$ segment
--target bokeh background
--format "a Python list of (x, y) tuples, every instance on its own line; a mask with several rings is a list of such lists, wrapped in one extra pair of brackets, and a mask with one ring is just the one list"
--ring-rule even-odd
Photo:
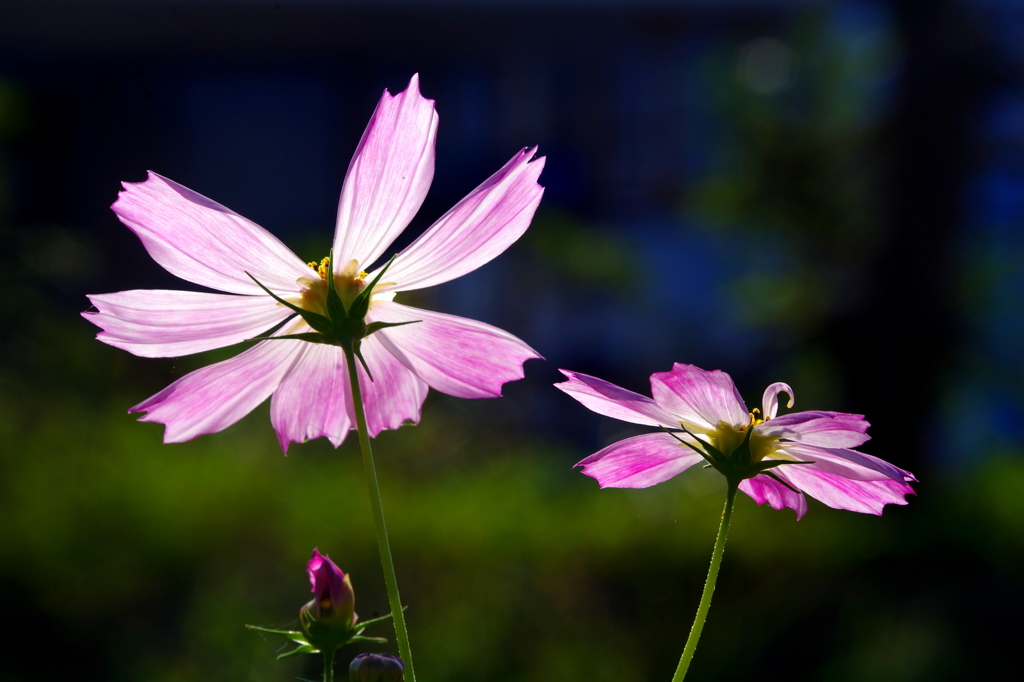
[(191, 288), (160, 269), (109, 209), (123, 181), (141, 181), (150, 168), (228, 206), (273, 231), (309, 261), (326, 255), (347, 162), (383, 89), (401, 90), (415, 71), (440, 112), (436, 182), (403, 245), (523, 146), (538, 144), (547, 158), (545, 199), (530, 232), (499, 259), (473, 274), (405, 301), (487, 321), (521, 336), (544, 355), (497, 401), (461, 401), (431, 392), (420, 425), (384, 433), (375, 441), (384, 497), (418, 668), (424, 680), (510, 682), (667, 680), (672, 674), (699, 598), (725, 487), (716, 474), (696, 470), (649, 490), (604, 490), (571, 468), (574, 462), (635, 429), (590, 413), (551, 386), (564, 366), (646, 393), (649, 375), (679, 361), (730, 371), (752, 406), (772, 380), (794, 385), (798, 407), (865, 413), (874, 426), (867, 450), (919, 475), (918, 496), (877, 518), (812, 504), (804, 520), (740, 499), (716, 599), (690, 675), (695, 680), (929, 681), (1010, 678), (1019, 668), (1018, 618), (1024, 602), (1024, 70), (1024, 6), (1016, 0), (478, 0), (0, 0), (0, 606), (9, 634), (0, 639), (0, 680), (317, 680), (319, 659), (275, 661), (281, 643), (241, 625), (293, 626), (309, 592), (303, 564), (316, 545), (352, 575), (363, 617), (388, 611), (355, 439), (334, 450), (322, 439), (280, 453), (264, 407), (229, 430), (184, 444), (162, 445), (162, 426), (138, 423), (125, 411), (186, 372), (237, 352), (237, 348), (181, 359), (140, 359), (95, 341), (85, 294), (137, 288)]

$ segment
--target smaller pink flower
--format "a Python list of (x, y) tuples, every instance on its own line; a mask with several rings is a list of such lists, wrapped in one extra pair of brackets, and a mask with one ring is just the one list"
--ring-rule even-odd
[(912, 474), (878, 458), (852, 449), (866, 443), (869, 424), (859, 415), (820, 411), (799, 412), (777, 416), (779, 393), (787, 393), (791, 408), (794, 391), (785, 383), (773, 383), (764, 392), (761, 410), (748, 411), (729, 374), (676, 363), (671, 371), (651, 375), (652, 399), (584, 374), (561, 370), (570, 380), (555, 385), (598, 414), (638, 424), (662, 427), (665, 431), (632, 437), (611, 445), (577, 463), (585, 474), (597, 479), (601, 487), (645, 488), (669, 479), (696, 464), (706, 461), (738, 484), (738, 488), (761, 504), (768, 502), (774, 509), (793, 508), (800, 519), (807, 511), (805, 493), (834, 508), (880, 515), (885, 504), (906, 504), (905, 495), (915, 493), (909, 483), (917, 480)]
[(316, 620), (330, 625), (341, 624), (349, 628), (354, 627), (357, 617), (354, 611), (355, 598), (349, 576), (344, 573), (325, 555), (320, 554), (318, 549), (313, 549), (312, 557), (307, 564), (307, 570), (314, 595), (314, 600), (304, 608)]

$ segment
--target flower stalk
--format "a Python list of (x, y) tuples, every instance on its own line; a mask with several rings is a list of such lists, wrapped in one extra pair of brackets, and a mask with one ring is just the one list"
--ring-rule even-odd
[(355, 353), (346, 346), (345, 352), (356, 419), (357, 431), (372, 510), (376, 534), (395, 630), (400, 656), (404, 663), (408, 682), (416, 682), (409, 640), (385, 523), (377, 476), (368, 432), (367, 424), (357, 370)]
[(727, 497), (714, 547), (706, 581), (696, 615), (688, 637), (678, 666), (671, 682), (682, 682), (690, 665), (709, 610), (727, 538), (735, 497), (738, 487), (738, 481), (729, 481)]

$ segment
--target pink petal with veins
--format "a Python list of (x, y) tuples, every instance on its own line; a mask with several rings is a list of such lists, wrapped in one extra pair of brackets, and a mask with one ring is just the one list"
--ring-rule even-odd
[(906, 504), (905, 495), (913, 493), (913, 489), (906, 483), (889, 479), (868, 481), (854, 480), (810, 466), (796, 465), (786, 467), (785, 475), (798, 489), (833, 508), (880, 515), (885, 504)]
[(132, 290), (88, 297), (99, 312), (83, 312), (84, 317), (103, 329), (97, 336), (99, 340), (142, 357), (177, 357), (235, 344), (262, 334), (293, 313), (269, 297), (245, 296), (166, 290)]
[(140, 421), (166, 423), (164, 442), (182, 442), (203, 434), (214, 433), (230, 426), (250, 412), (275, 391), (299, 354), (303, 342), (288, 340), (262, 342), (233, 358), (191, 372), (150, 398), (131, 408), (128, 412), (146, 412)]
[(801, 445), (789, 445), (784, 450), (804, 461), (812, 461), (816, 463), (813, 467), (856, 480), (893, 480), (901, 483), (916, 480), (912, 474), (881, 459), (858, 451), (842, 448), (824, 448)]
[(149, 254), (169, 272), (188, 281), (222, 291), (241, 294), (267, 295), (246, 275), (246, 270), (278, 294), (297, 292), (296, 279), (310, 275), (310, 269), (278, 239), (261, 227), (224, 207), (176, 183), (151, 172), (143, 183), (123, 183), (124, 189), (111, 207), (125, 225), (138, 235)]
[[(290, 442), (300, 442), (324, 436), (337, 448), (356, 425), (348, 371), (344, 352), (340, 347), (326, 344), (304, 344), (305, 348), (273, 396), (271, 403), (271, 418), (282, 448), (286, 453)], [(418, 422), (422, 405), (428, 390), (428, 386), (371, 338), (363, 340), (362, 353), (372, 372), (374, 381), (370, 381), (361, 365), (359, 372), (369, 435), (374, 438), (383, 429), (397, 429), (407, 421)]]
[(361, 267), (369, 268), (411, 221), (421, 206), (433, 178), (435, 155), (434, 149), (438, 120), (433, 101), (420, 96), (418, 75), (414, 75), (405, 91), (393, 96), (385, 91), (374, 112), (350, 163), (341, 192), (333, 249), (336, 261), (336, 272), (352, 259), (357, 259)]
[[(301, 349), (287, 376), (283, 380), (271, 399), (270, 417), (282, 449), (286, 453), (291, 442), (302, 442), (325, 435), (336, 448), (343, 442), (353, 424), (349, 381), (344, 353), (340, 347), (323, 344), (301, 343)], [(284, 340), (270, 343), (289, 343)]]
[(860, 415), (819, 411), (807, 411), (782, 415), (756, 426), (758, 434), (776, 435), (788, 440), (803, 444), (831, 448), (850, 448), (859, 446), (871, 438), (865, 434), (870, 424)]
[(372, 335), (398, 360), (433, 388), (453, 396), (467, 398), (500, 397), (503, 383), (524, 377), (522, 366), (526, 359), (541, 358), (535, 351), (513, 335), (482, 322), (406, 306), (392, 302), (382, 301), (374, 304), (366, 320), (389, 322), (415, 322), (402, 326), (383, 329)]
[(404, 291), (432, 286), (457, 278), (489, 262), (502, 253), (525, 232), (541, 199), (544, 190), (537, 182), (544, 165), (544, 158), (529, 161), (537, 151), (533, 149), (520, 151), (506, 165), (458, 203), (415, 241), (401, 252), (385, 276), (386, 280), (396, 282), (395, 290)]
[(359, 366), (360, 383), (370, 436), (374, 437), (383, 429), (397, 429), (408, 421), (419, 423), (422, 405), (428, 392), (428, 385), (399, 361), (395, 356), (386, 350), (377, 333), (363, 340), (362, 353), (374, 379), (371, 383), (363, 367)]
[(671, 371), (656, 373), (651, 376), (652, 396), (659, 405), (681, 421), (706, 429), (714, 429), (721, 421), (737, 427), (747, 425), (750, 420), (749, 414), (730, 376), (720, 370), (706, 371), (691, 365), (675, 363)]
[(628, 422), (652, 426), (663, 426), (678, 429), (678, 421), (650, 398), (622, 388), (601, 379), (584, 374), (561, 369), (560, 371), (570, 379), (554, 386), (573, 397), (589, 409), (599, 414)]
[(646, 488), (669, 479), (703, 460), (701, 456), (680, 443), (667, 433), (653, 433), (628, 438), (613, 444), (579, 462), (576, 466), (583, 466), (582, 473), (595, 478), (601, 487), (632, 488)]
[(794, 509), (798, 521), (807, 512), (807, 502), (803, 495), (792, 490), (767, 475), (762, 474), (742, 481), (739, 485), (739, 489), (748, 495), (759, 505), (768, 502), (773, 509), (780, 510), (787, 507)]

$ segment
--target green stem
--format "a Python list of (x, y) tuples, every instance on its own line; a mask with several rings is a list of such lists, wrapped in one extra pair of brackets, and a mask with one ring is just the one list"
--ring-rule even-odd
[(678, 666), (671, 682), (682, 682), (692, 659), (708, 613), (725, 546), (738, 484), (730, 481), (725, 505), (720, 526), (714, 547), (707, 578), (695, 618)]
[(378, 482), (367, 427), (354, 353), (347, 349), (345, 350), (357, 425), (357, 429), (374, 521), (375, 528), (394, 625), (399, 652), (405, 666), (405, 681), (415, 682), (415, 677), (409, 640), (384, 518)]
[(333, 671), (335, 655), (335, 648), (328, 651), (321, 651), (324, 659), (324, 682), (333, 682)]

